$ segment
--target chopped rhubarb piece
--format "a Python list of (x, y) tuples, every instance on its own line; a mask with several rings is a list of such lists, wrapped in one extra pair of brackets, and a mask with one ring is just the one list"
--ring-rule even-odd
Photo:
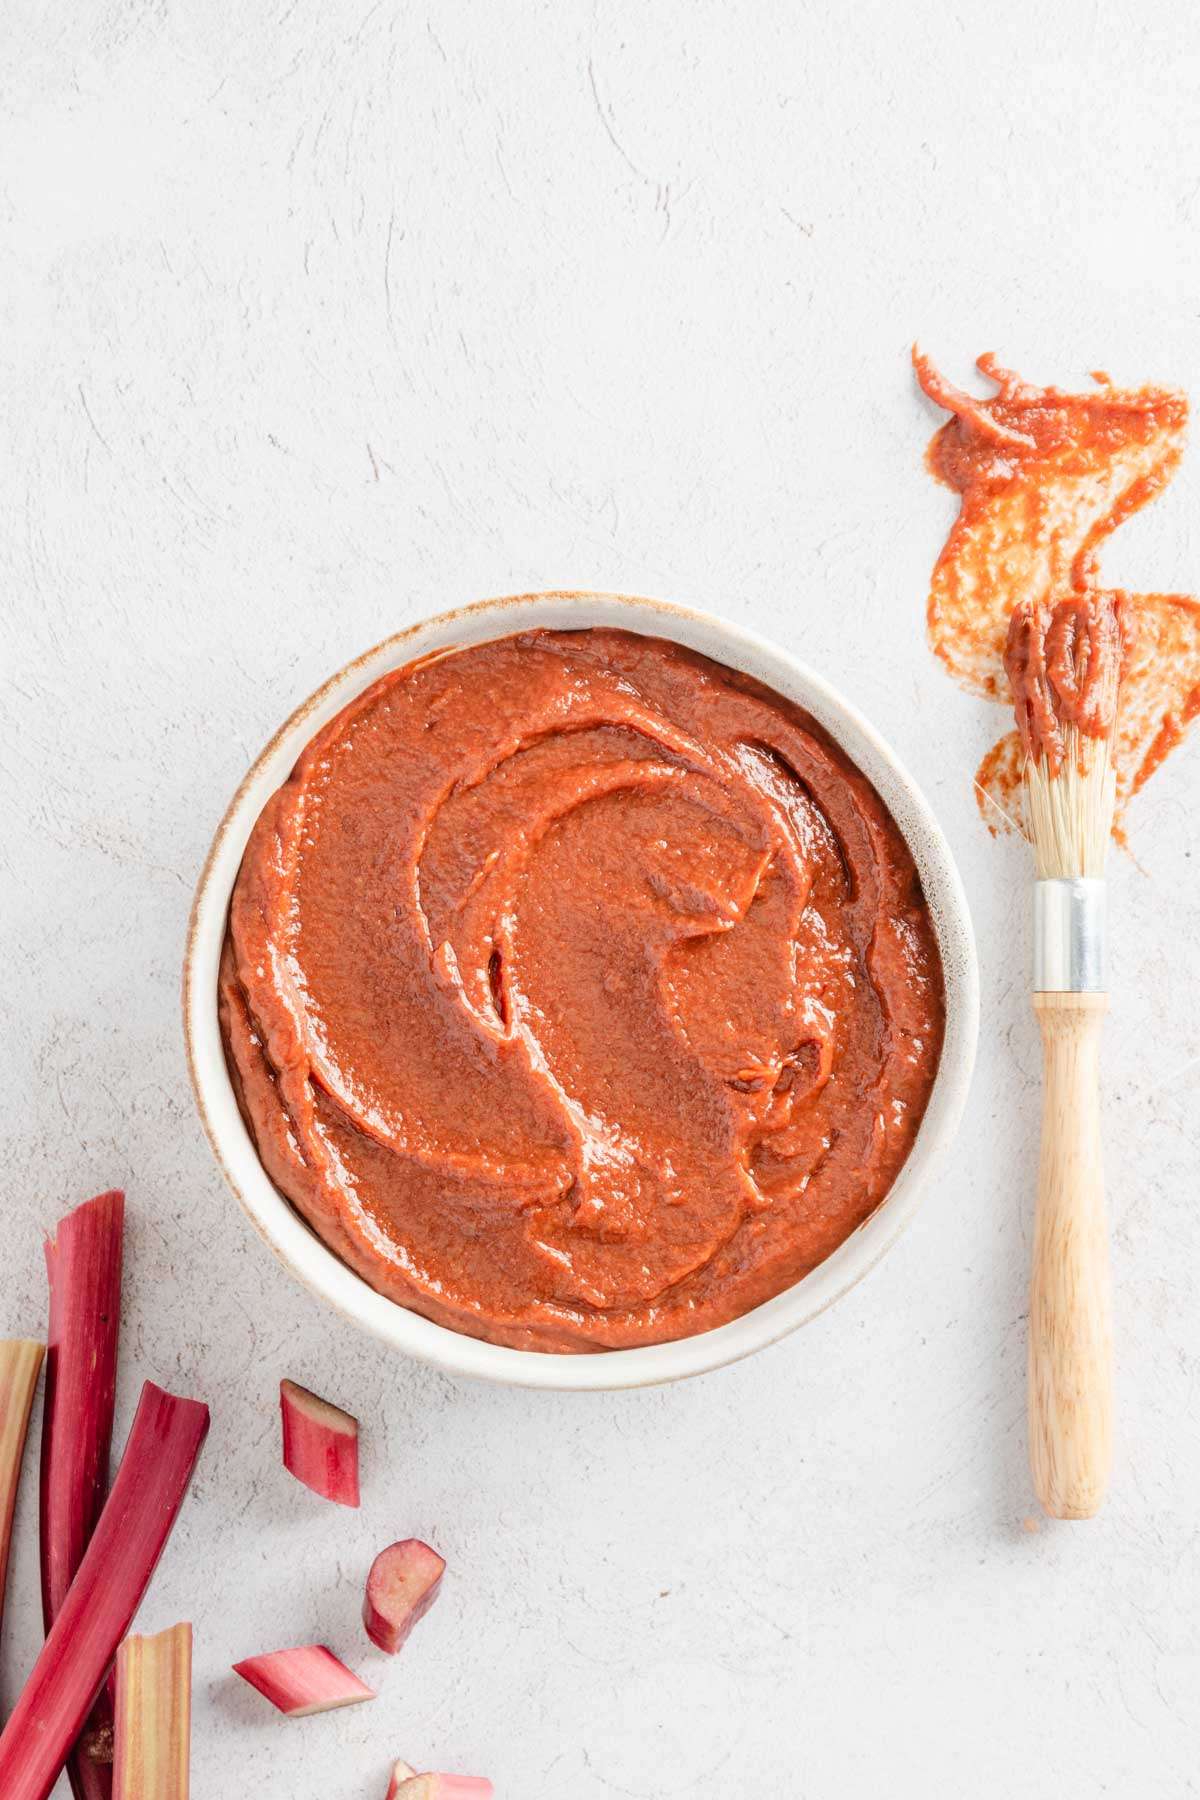
[(374, 1699), (376, 1694), (347, 1668), (326, 1646), (318, 1644), (282, 1650), (253, 1657), (233, 1665), (234, 1671), (288, 1717), (304, 1717)]
[(0, 1618), (2, 1622), (12, 1526), (30, 1414), (45, 1347), (36, 1341), (15, 1339), (0, 1342)]
[(300, 1481), (321, 1497), (355, 1509), (360, 1505), (358, 1461), (358, 1422), (353, 1416), (286, 1378), (280, 1385), (284, 1466)]
[(402, 1785), (416, 1776), (416, 1772), (411, 1765), (402, 1760), (397, 1760), (392, 1769), (386, 1796), (386, 1800), (395, 1800)]
[(406, 1641), (416, 1623), (428, 1612), (437, 1596), (446, 1565), (444, 1561), (430, 1546), (419, 1540), (409, 1539), (393, 1544), (379, 1553), (372, 1564), (367, 1580), (363, 1611), (364, 1624), (372, 1643), (389, 1654), (396, 1654)]
[(116, 1669), (115, 1750), (113, 1773), (113, 1800), (189, 1800), (190, 1778), (192, 1627), (183, 1622), (154, 1636), (128, 1636), (118, 1650)]
[(492, 1800), (494, 1790), (492, 1782), (485, 1778), (453, 1775), (442, 1773), (425, 1773), (403, 1782), (396, 1791), (395, 1800)]
[(209, 1408), (195, 1401), (177, 1398), (148, 1382), (144, 1386), (125, 1451), (103, 1511), (74, 1580), (0, 1740), (0, 1794), (7, 1800), (45, 1800), (79, 1733), (144, 1594), (185, 1497), (209, 1423)]
[[(79, 1206), (59, 1222), (56, 1235), (45, 1244), (50, 1296), (46, 1390), (43, 1422), (40, 1514), (43, 1621), (47, 1633), (55, 1622), (95, 1528), (107, 1492), (116, 1377), (123, 1250), (124, 1194), (112, 1189)], [(111, 1790), (111, 1751), (111, 1699), (103, 1693), (89, 1722), (84, 1739), (99, 1749), (96, 1755), (78, 1747), (71, 1758), (69, 1773), (76, 1800), (106, 1800)]]

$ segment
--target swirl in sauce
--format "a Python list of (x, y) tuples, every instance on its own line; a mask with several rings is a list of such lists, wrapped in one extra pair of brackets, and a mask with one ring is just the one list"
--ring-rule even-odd
[(219, 995), (226, 1047), (243, 1111), (269, 1174), (329, 1245), (381, 1292), (446, 1325), (502, 1344), (561, 1351), (627, 1346), (687, 1335), (727, 1321), (799, 1279), (879, 1205), (908, 1154), (936, 1072), (944, 1017), (936, 942), (905, 843), (874, 789), (808, 716), (776, 694), (673, 644), (613, 631), (527, 633), (412, 664), (370, 687), (315, 738), (255, 826), (233, 894)]

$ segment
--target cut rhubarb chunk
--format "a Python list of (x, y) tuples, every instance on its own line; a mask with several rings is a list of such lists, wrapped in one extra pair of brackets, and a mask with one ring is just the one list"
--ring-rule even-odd
[(402, 1760), (397, 1760), (392, 1769), (386, 1796), (386, 1800), (395, 1800), (402, 1785), (416, 1776), (416, 1771), (412, 1766)]
[(376, 1695), (325, 1646), (320, 1644), (282, 1650), (253, 1657), (233, 1665), (234, 1671), (288, 1717), (304, 1717), (374, 1699)]
[(492, 1782), (485, 1778), (453, 1775), (442, 1773), (426, 1773), (405, 1781), (396, 1789), (396, 1800), (492, 1800), (494, 1789)]
[(192, 1627), (186, 1622), (153, 1636), (130, 1636), (123, 1641), (117, 1654), (113, 1790), (115, 1800), (189, 1800), (190, 1775)]
[(406, 1641), (416, 1623), (427, 1613), (437, 1596), (446, 1565), (444, 1560), (428, 1545), (420, 1540), (411, 1539), (398, 1542), (378, 1553), (369, 1572), (364, 1600), (363, 1617), (367, 1633), (375, 1645), (389, 1654), (396, 1654)]
[(2, 1623), (11, 1533), (31, 1408), (44, 1355), (44, 1345), (31, 1340), (9, 1340), (0, 1342), (0, 1619)]
[(353, 1416), (286, 1378), (280, 1385), (284, 1466), (300, 1481), (321, 1497), (355, 1509), (360, 1505), (358, 1461), (358, 1422)]
[[(79, 1206), (59, 1222), (56, 1234), (45, 1246), (50, 1298), (46, 1390), (43, 1424), (41, 1478), (41, 1578), (44, 1627), (48, 1633), (60, 1611), (93, 1532), (107, 1493), (119, 1333), (123, 1247), (124, 1194), (112, 1189)], [(111, 1790), (111, 1748), (103, 1761), (81, 1747), (72, 1755), (69, 1772), (76, 1800), (106, 1800)], [(102, 1747), (112, 1745), (111, 1698), (103, 1693), (84, 1733), (87, 1742)]]
[(122, 1460), (108, 1499), (67, 1596), (0, 1740), (0, 1794), (7, 1800), (46, 1800), (97, 1696), (120, 1643), (128, 1631), (182, 1505), (209, 1423), (209, 1408), (197, 1402), (174, 1397), (148, 1382), (144, 1387)]

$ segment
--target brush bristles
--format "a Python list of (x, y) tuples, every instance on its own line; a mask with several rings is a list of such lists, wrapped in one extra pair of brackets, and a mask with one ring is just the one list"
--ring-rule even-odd
[(1103, 878), (1113, 823), (1116, 792), (1111, 736), (1093, 737), (1068, 724), (1063, 730), (1064, 753), (1061, 767), (1054, 773), (1042, 757), (1027, 760), (1024, 771), (1026, 828), (1035, 852), (1037, 875), (1040, 879)]

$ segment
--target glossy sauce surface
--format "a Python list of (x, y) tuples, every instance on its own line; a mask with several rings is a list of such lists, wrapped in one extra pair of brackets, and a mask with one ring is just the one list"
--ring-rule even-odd
[(801, 710), (680, 646), (619, 631), (527, 633), (411, 665), (372, 686), (314, 739), (254, 829), (234, 892), (221, 976), (221, 1022), (241, 1104), (269, 1174), (331, 1247), (380, 1291), (448, 1326), (504, 1344), (557, 1351), (627, 1346), (687, 1335), (722, 1323), (788, 1286), (825, 1257), (880, 1203), (909, 1152), (936, 1072), (944, 1017), (935, 939), (905, 843), (871, 785)]

